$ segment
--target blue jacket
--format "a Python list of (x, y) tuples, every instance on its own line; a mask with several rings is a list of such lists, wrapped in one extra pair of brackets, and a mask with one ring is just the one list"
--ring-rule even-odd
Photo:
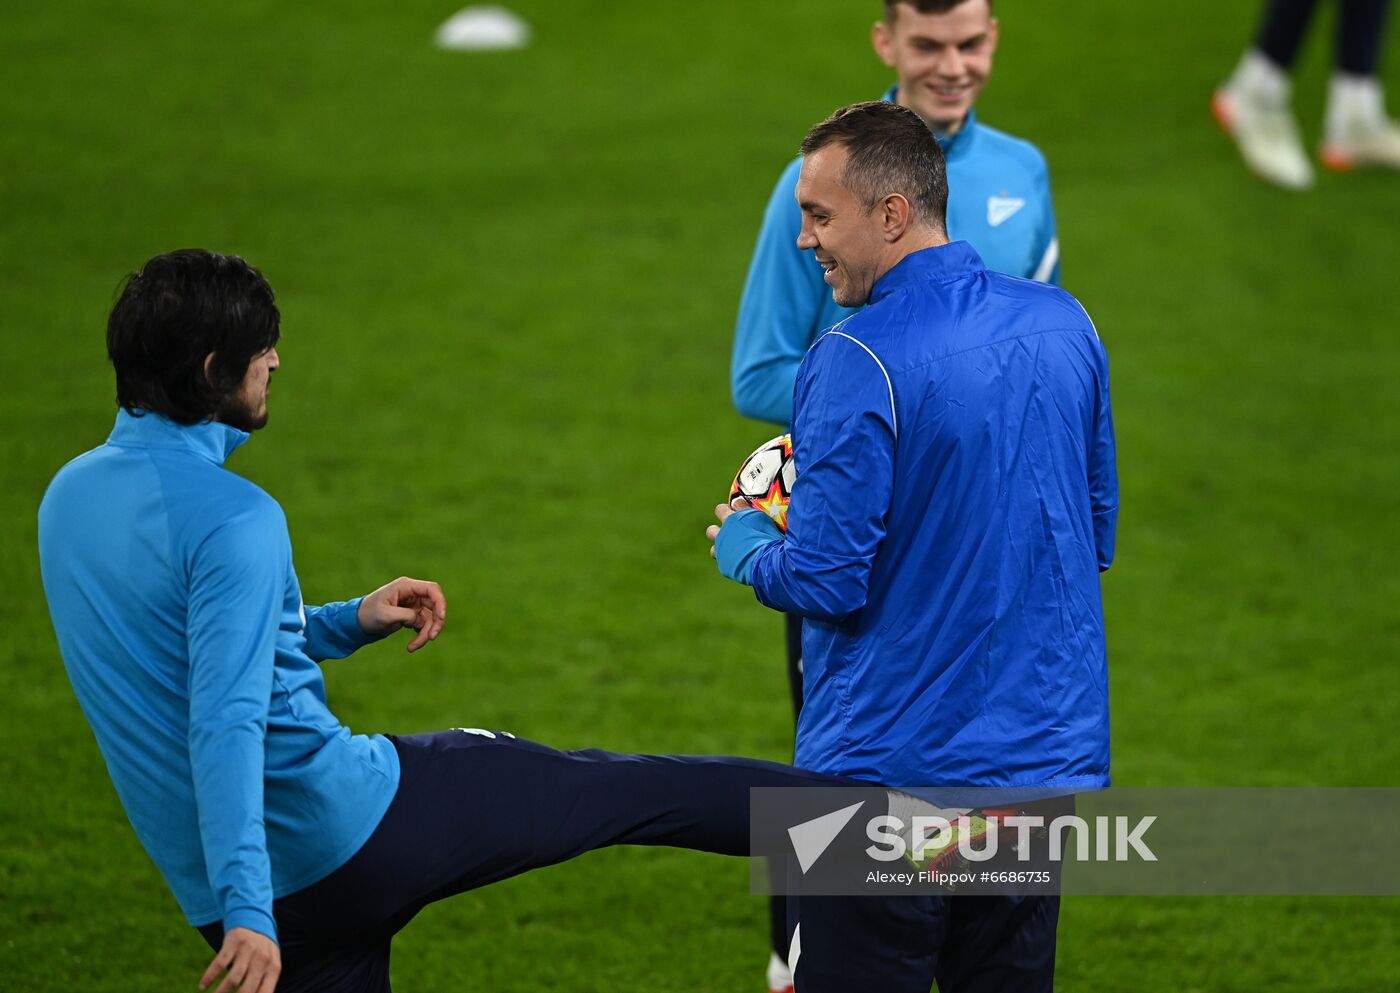
[(39, 543), (44, 587), (65, 665), (128, 817), (191, 923), (250, 928), (276, 938), (272, 900), (322, 879), (356, 852), (373, 831), (397, 790), (398, 756), (386, 737), (353, 736), (328, 709), (319, 660), (346, 656), (369, 640), (357, 624), (358, 600), (304, 608), (284, 516), (276, 502), (254, 484), (225, 470), (221, 464), (249, 435), (216, 421), (185, 427), (155, 413), (134, 417), (122, 411), (107, 443), (67, 464), (52, 481), (39, 510)]
[[(785, 425), (791, 422), (794, 380), (800, 360), (817, 335), (855, 312), (836, 305), (812, 254), (795, 248), (802, 218), (794, 196), (801, 165), (800, 157), (785, 169), (769, 201), (740, 304), (731, 367), (731, 391), (736, 408), (746, 416)], [(1059, 282), (1059, 249), (1047, 167), (1042, 154), (1031, 144), (984, 125), (972, 113), (953, 139), (938, 138), (946, 158), (949, 188), (947, 225), (951, 238), (970, 241), (994, 271), (1055, 283)]]
[(804, 704), (797, 733), (797, 765), (897, 786), (1103, 787), (1109, 778), (1108, 693), (1099, 572), (1112, 562), (1118, 499), (1106, 356), (1090, 318), (1075, 299), (1059, 288), (990, 272), (969, 244), (958, 242), (910, 254), (876, 282), (868, 306), (818, 339), (798, 375), (793, 436), (798, 469), (785, 540), (765, 542), (749, 562), (751, 583), (763, 604), (803, 616)]

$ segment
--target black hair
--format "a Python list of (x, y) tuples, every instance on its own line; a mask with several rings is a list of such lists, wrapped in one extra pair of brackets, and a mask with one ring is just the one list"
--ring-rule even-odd
[[(280, 335), (280, 317), (271, 288), (260, 272), (239, 257), (200, 249), (182, 249), (155, 257), (124, 280), (107, 325), (107, 350), (116, 373), (118, 405), (133, 415), (154, 410), (183, 425), (209, 420), (242, 382), (252, 359), (275, 345)], [(214, 357), (205, 373), (205, 360), (212, 353)]]

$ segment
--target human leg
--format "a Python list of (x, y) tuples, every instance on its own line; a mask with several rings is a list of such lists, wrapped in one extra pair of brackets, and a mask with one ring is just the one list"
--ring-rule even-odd
[(940, 993), (1050, 993), (1053, 989), (1057, 929), (1060, 896), (966, 896), (949, 898), (947, 927), (936, 970)]
[(1341, 0), (1339, 7), (1336, 68), (1339, 72), (1358, 77), (1372, 77), (1377, 75), (1381, 48), (1390, 0)]
[(1324, 165), (1336, 171), (1344, 171), (1360, 166), (1372, 165), (1400, 168), (1400, 126), (1387, 116), (1378, 68), (1389, 0), (1342, 0), (1339, 11), (1336, 68), (1329, 87), (1320, 157)]
[(791, 962), (797, 993), (848, 993), (852, 990), (880, 990), (884, 993), (927, 993), (936, 979), (940, 993), (1049, 993), (1053, 988), (1059, 896), (967, 896), (895, 895), (891, 896), (793, 896), (796, 924)]
[(733, 855), (750, 853), (749, 788), (757, 787), (832, 786), (843, 781), (773, 763), (728, 757), (627, 755), (594, 750), (565, 752), (500, 733), (456, 730), (393, 739), (400, 761), (400, 783), (393, 802), (368, 841), (345, 864), (320, 881), (273, 903), (283, 958), (283, 988), (299, 993), (388, 992), (389, 941), (425, 904), (598, 848), (616, 844), (667, 845)]
[[(390, 993), (390, 943), (395, 929), (385, 928), (365, 933), (340, 935), (330, 938), (311, 938), (299, 933), (297, 927), (284, 925), (279, 915), (279, 948), (282, 959), (282, 971), (277, 984), (277, 993)], [(222, 944), (223, 928), (218, 923), (198, 928), (209, 946), (217, 951)]]
[[(1049, 993), (1053, 988), (1061, 865), (1050, 858), (1049, 833), (1033, 830), (1023, 837), (1020, 829), (1001, 828), (996, 854), (976, 866), (991, 873), (1033, 873), (1046, 878), (1044, 883), (1025, 884), (1035, 892), (1007, 892), (984, 895), (966, 893), (902, 893), (874, 896), (808, 896), (800, 892), (803, 876), (790, 861), (791, 911), (796, 933), (790, 958), (798, 993), (832, 993), (839, 990), (869, 989), (902, 993), (926, 993), (936, 977), (939, 993)], [(989, 817), (1037, 817), (1041, 826), (1075, 811), (1074, 796), (1059, 796), (980, 811)]]
[(868, 896), (817, 896), (795, 895), (789, 897), (794, 922), (793, 939), (788, 958), (797, 993), (849, 993), (856, 990), (878, 990), (882, 993), (927, 993), (933, 984), (948, 918), (947, 897), (928, 895)]
[(1317, 0), (1270, 0), (1265, 6), (1255, 42), (1255, 49), (1269, 58), (1273, 64), (1286, 72), (1292, 69), (1317, 6)]
[[(791, 975), (786, 962), (789, 939), (787, 903), (785, 896), (775, 895), (769, 898), (770, 958), (767, 973), (769, 993), (786, 993), (792, 989)], [(784, 618), (787, 671), (791, 699), (795, 722), (800, 716), (803, 698), (802, 677), (802, 617), (796, 614), (785, 614)], [(770, 863), (770, 874), (784, 872), (783, 862), (775, 860)], [(781, 888), (775, 884), (773, 888), (775, 893), (781, 892)]]
[(785, 614), (784, 618), (787, 673), (792, 707), (795, 721), (800, 716), (803, 700), (802, 626), (804, 621), (801, 616), (796, 614)]
[[(770, 993), (789, 993), (792, 989), (792, 979), (787, 960), (787, 953), (790, 940), (787, 913), (787, 898), (780, 894), (781, 888), (774, 883), (774, 895), (769, 897), (769, 917), (770, 957), (766, 973), (766, 979)], [(770, 862), (770, 875), (781, 871), (781, 861), (773, 858)]]
[(423, 904), (612, 844), (666, 845), (732, 855), (749, 855), (749, 788), (758, 787), (830, 786), (842, 781), (773, 763), (728, 757), (631, 755), (592, 750), (563, 752), (524, 739), (453, 731), (393, 739), (402, 765), (399, 791), (375, 834), (347, 864), (317, 885), (319, 902), (331, 907), (366, 891), (388, 895), (379, 911)]
[(1291, 83), (1289, 76), (1316, 5), (1316, 0), (1269, 0), (1253, 47), (1245, 52), (1231, 77), (1213, 95), (1212, 108), (1218, 124), (1233, 138), (1248, 168), (1263, 178), (1284, 188), (1302, 190), (1314, 184), (1313, 169), (1303, 148), (1300, 132), (1291, 108)]

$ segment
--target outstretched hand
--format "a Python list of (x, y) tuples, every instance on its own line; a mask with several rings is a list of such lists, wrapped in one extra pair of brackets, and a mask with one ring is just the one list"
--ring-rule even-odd
[(446, 602), (439, 585), (433, 582), (400, 577), (364, 597), (359, 605), (357, 617), (363, 632), (378, 639), (405, 627), (413, 628), (417, 633), (407, 646), (408, 652), (414, 652), (438, 636), (445, 624)]
[(231, 993), (236, 989), (241, 993), (273, 993), (281, 971), (280, 949), (273, 939), (251, 929), (235, 927), (225, 933), (221, 948), (201, 978), (198, 989), (205, 990), (223, 973), (223, 980), (212, 993)]

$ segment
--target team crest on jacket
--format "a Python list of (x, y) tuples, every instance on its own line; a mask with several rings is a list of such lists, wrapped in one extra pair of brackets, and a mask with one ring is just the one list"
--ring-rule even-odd
[(987, 207), (987, 221), (990, 227), (998, 227), (1024, 207), (1027, 201), (1023, 198), (1009, 197), (1003, 194), (999, 196), (994, 195), (988, 198)]

